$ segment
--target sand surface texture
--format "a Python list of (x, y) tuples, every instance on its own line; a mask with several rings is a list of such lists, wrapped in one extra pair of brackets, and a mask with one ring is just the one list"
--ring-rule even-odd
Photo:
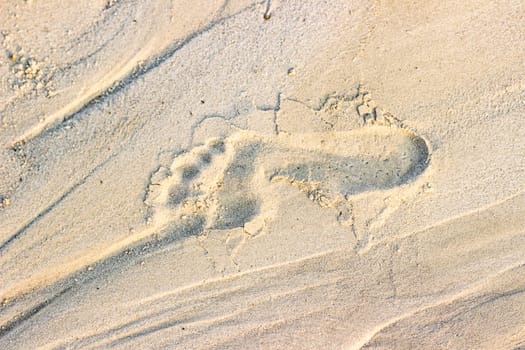
[(0, 0), (0, 349), (525, 349), (525, 3), (521, 0), (486, 1), (278, 0), (71, 1)]

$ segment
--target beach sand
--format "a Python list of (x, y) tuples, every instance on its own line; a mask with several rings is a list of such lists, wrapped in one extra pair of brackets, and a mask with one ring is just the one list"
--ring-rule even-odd
[(136, 2), (124, 0), (72, 1), (7, 0), (0, 3), (0, 349), (8, 349), (518, 349), (525, 348), (525, 7), (521, 0), (487, 1), (274, 0), (176, 1)]

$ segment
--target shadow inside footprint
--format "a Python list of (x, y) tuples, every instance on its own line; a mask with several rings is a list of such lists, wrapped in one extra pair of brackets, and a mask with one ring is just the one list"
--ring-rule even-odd
[(191, 181), (193, 179), (200, 173), (200, 168), (196, 165), (187, 165), (189, 166), (185, 166), (182, 170), (182, 180), (185, 182)]
[(181, 184), (175, 184), (169, 191), (167, 202), (167, 206), (171, 208), (175, 208), (181, 204), (184, 200), (190, 196), (190, 192), (189, 188), (185, 185)]
[(177, 241), (181, 239), (186, 238), (192, 236), (196, 236), (200, 234), (204, 231), (206, 224), (206, 216), (201, 214), (195, 214), (182, 217), (178, 220), (167, 226), (160, 234), (160, 243), (169, 243)]
[(234, 158), (226, 169), (223, 182), (226, 187), (232, 190), (232, 187), (237, 187), (241, 186), (245, 187), (255, 171), (254, 166), (254, 162), (257, 158), (260, 151), (261, 145), (257, 143), (247, 143), (243, 144), (237, 144), (235, 149), (236, 153)]
[(288, 151), (282, 151), (283, 155), (280, 159), (285, 165), (274, 165), (273, 171), (269, 176), (271, 181), (286, 179), (293, 183), (307, 183), (314, 184), (326, 190), (344, 195), (352, 195), (367, 191), (374, 190), (386, 189), (401, 185), (416, 177), (424, 171), (428, 164), (429, 150), (424, 140), (414, 135), (406, 135), (403, 147), (390, 149), (386, 145), (384, 151), (377, 149), (372, 152), (357, 153), (350, 156), (311, 150), (306, 154), (294, 154), (293, 158), (285, 156)]
[(230, 196), (232, 197), (221, 198), (221, 202), (217, 209), (213, 228), (218, 229), (229, 229), (241, 227), (253, 218), (259, 213), (260, 205), (259, 201), (253, 197)]

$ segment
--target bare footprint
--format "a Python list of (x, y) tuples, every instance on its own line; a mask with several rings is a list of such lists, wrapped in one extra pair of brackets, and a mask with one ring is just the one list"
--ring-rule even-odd
[[(206, 237), (213, 236), (222, 238), (233, 263), (237, 253), (247, 240), (265, 231), (266, 227), (280, 217), (281, 205), (289, 200), (290, 191), (297, 190), (327, 213), (327, 219), (349, 227), (359, 246), (367, 243), (367, 237), (358, 237), (355, 233), (353, 206), (363, 194), (370, 195), (374, 192), (381, 194), (388, 189), (399, 190), (401, 185), (411, 182), (427, 168), (429, 160), (429, 149), (423, 139), (407, 129), (391, 116), (380, 116), (375, 108), (371, 112), (359, 113), (356, 118), (341, 116), (340, 121), (349, 129), (324, 129), (314, 132), (287, 132), (277, 129), (275, 134), (260, 132), (237, 130), (220, 138), (212, 138), (176, 157), (168, 167), (160, 167), (151, 177), (144, 202), (149, 206), (148, 222), (145, 227), (101, 249), (94, 250), (69, 263), (66, 268), (37, 276), (6, 291), (3, 299), (8, 300), (74, 273), (152, 237), (164, 242), (176, 241), (189, 236), (199, 236), (198, 242), (202, 244)], [(362, 110), (367, 110), (350, 99), (335, 99), (334, 104), (326, 104), (330, 109), (339, 110), (341, 101)], [(327, 127), (332, 128), (332, 116), (338, 116), (334, 113), (325, 114)], [(294, 124), (290, 122), (287, 126), (289, 131)], [(291, 112), (290, 117), (297, 118), (297, 114)], [(281, 121), (285, 121), (283, 113)]]
[(175, 159), (170, 168), (161, 168), (154, 176), (148, 191), (146, 202), (151, 208), (151, 220), (162, 227), (171, 222), (177, 223), (178, 236), (194, 235), (206, 230), (232, 229), (242, 227), (252, 235), (263, 229), (265, 221), (275, 216), (279, 206), (278, 194), (275, 189), (278, 182), (290, 185), (305, 193), (308, 198), (320, 206), (331, 209), (335, 218), (342, 224), (351, 224), (351, 197), (363, 192), (387, 189), (402, 185), (419, 175), (428, 166), (429, 150), (424, 140), (413, 133), (384, 119), (381, 123), (375, 122), (375, 115), (373, 120), (365, 122), (365, 126), (351, 130), (293, 134), (270, 135), (240, 130), (227, 137), (208, 140), (205, 145), (196, 147)]

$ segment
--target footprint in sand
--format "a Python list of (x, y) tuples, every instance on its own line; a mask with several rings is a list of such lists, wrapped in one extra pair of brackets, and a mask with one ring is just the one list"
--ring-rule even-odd
[(151, 209), (151, 220), (161, 227), (175, 225), (170, 231), (180, 236), (196, 235), (206, 230), (221, 230), (241, 227), (251, 234), (255, 234), (265, 227), (265, 220), (275, 217), (279, 207), (278, 186), (288, 185), (296, 188), (321, 207), (331, 209), (334, 216), (341, 224), (351, 224), (351, 206), (349, 201), (353, 195), (369, 191), (387, 189), (406, 183), (420, 174), (427, 167), (429, 155), (428, 146), (422, 138), (400, 126), (393, 119), (385, 118), (380, 122), (368, 117), (363, 126), (347, 131), (334, 131), (294, 134), (282, 133), (271, 135), (247, 131), (237, 131), (227, 137), (209, 139), (204, 145), (196, 147), (176, 158), (169, 168), (161, 168), (153, 176), (146, 200)]

